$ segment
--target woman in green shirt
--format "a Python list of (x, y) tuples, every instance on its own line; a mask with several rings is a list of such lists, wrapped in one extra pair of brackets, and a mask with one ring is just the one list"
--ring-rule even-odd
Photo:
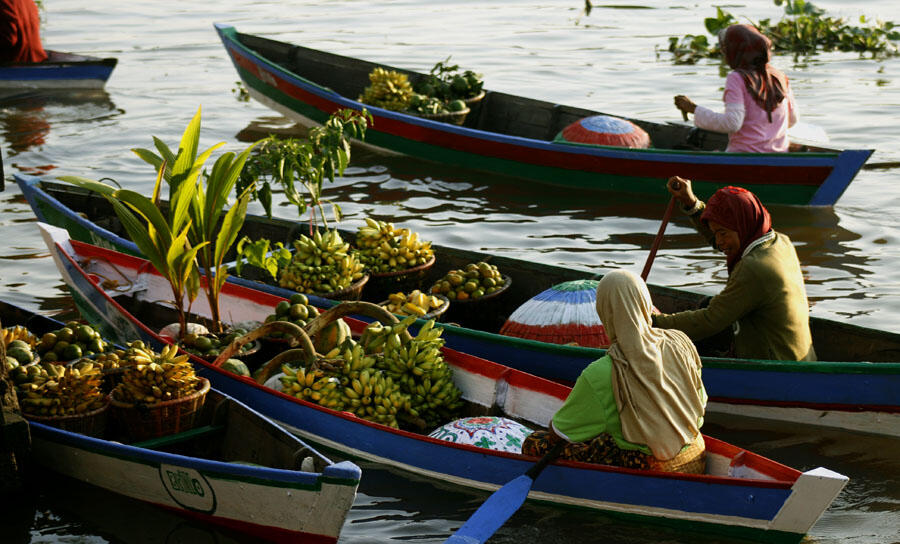
[(705, 471), (705, 449), (700, 431), (707, 397), (701, 379), (701, 361), (689, 337), (679, 331), (653, 328), (651, 324), (652, 303), (646, 284), (630, 271), (618, 270), (605, 275), (597, 286), (597, 311), (611, 342), (607, 355), (591, 364), (582, 372), (564, 404), (553, 416), (549, 431), (536, 431), (525, 440), (522, 452), (528, 455), (540, 456), (560, 440), (568, 441), (561, 458), (627, 467), (682, 472), (701, 473)]

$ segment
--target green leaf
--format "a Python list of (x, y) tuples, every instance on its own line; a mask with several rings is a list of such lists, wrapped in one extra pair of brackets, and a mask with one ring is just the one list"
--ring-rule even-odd
[(166, 277), (170, 277), (164, 250), (156, 245), (148, 233), (145, 225), (139, 221), (129, 208), (110, 195), (104, 195), (111, 203), (114, 210), (131, 239), (137, 246), (140, 251), (153, 265), (159, 273)]
[(103, 195), (112, 195), (118, 188), (100, 182), (78, 176), (60, 176), (57, 179), (80, 187)]
[(173, 168), (173, 173), (176, 174), (190, 172), (194, 166), (198, 147), (201, 122), (201, 111), (202, 107), (198, 107), (197, 112), (188, 124), (184, 131), (180, 142), (177, 156)]
[[(118, 189), (112, 196), (128, 205), (140, 214), (161, 237), (161, 247), (168, 248), (172, 242), (172, 234), (168, 224), (153, 202), (144, 196), (136, 192), (125, 189)], [(147, 227), (143, 227), (143, 231), (147, 231)], [(154, 236), (150, 234), (151, 238)]]
[(215, 265), (220, 265), (224, 259), (225, 255), (236, 239), (239, 232), (243, 225), (250, 196), (249, 190), (245, 190), (238, 200), (226, 214), (221, 227), (217, 236), (214, 248), (215, 253), (214, 258)]

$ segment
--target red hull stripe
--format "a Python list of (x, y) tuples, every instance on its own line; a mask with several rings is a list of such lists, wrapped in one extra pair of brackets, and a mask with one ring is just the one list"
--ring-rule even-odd
[(199, 520), (206, 523), (215, 525), (263, 539), (267, 541), (282, 544), (296, 544), (301, 542), (305, 544), (332, 544), (338, 541), (336, 537), (289, 530), (267, 526), (263, 526), (243, 521), (218, 517), (164, 505), (156, 505), (180, 515)]

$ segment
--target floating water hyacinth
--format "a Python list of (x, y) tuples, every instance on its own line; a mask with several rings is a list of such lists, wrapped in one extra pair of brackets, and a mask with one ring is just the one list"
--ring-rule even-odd
[(596, 291), (599, 280), (575, 280), (556, 285), (540, 293), (520, 306), (506, 321), (500, 332), (505, 335), (559, 344), (576, 344), (582, 346), (606, 348), (609, 344), (609, 339), (596, 311)]

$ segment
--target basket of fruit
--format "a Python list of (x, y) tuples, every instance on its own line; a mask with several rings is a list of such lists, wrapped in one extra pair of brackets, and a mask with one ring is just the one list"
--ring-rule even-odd
[(28, 419), (69, 431), (94, 436), (102, 436), (106, 427), (109, 398), (101, 389), (102, 377), (99, 368), (88, 360), (69, 366), (50, 363), (43, 365), (30, 365), (21, 377), (14, 377), (23, 413)]
[(469, 70), (462, 71), (459, 65), (451, 65), (449, 57), (443, 61), (437, 62), (431, 69), (429, 74), (418, 78), (413, 84), (413, 89), (419, 98), (414, 95), (410, 100), (410, 109), (419, 111), (418, 115), (427, 117), (435, 112), (422, 111), (416, 102), (423, 103), (423, 108), (431, 108), (434, 100), (439, 101), (450, 112), (465, 112), (465, 114), (456, 113), (460, 118), (440, 120), (462, 124), (470, 112), (477, 116), (480, 103), (485, 96), (482, 75)]
[(118, 429), (130, 441), (137, 442), (190, 430), (203, 405), (210, 386), (209, 381), (196, 375), (187, 355), (177, 355), (177, 347), (167, 344), (158, 355), (147, 349), (139, 350), (141, 362), (126, 368), (120, 384), (114, 388), (110, 396), (110, 414)]
[(430, 97), (423, 95), (414, 95), (410, 102), (410, 106), (408, 112), (420, 117), (441, 122), (445, 122), (460, 125), (464, 123), (467, 116), (471, 110), (462, 99), (457, 99), (447, 102), (435, 97)]
[(370, 273), (370, 282), (367, 292), (367, 298), (374, 300), (385, 299), (390, 293), (419, 289), (428, 270), (434, 265), (436, 258), (430, 241), (421, 240), (417, 233), (407, 228), (396, 228), (393, 223), (366, 218), (366, 224), (358, 229), (355, 241), (355, 252)]
[[(186, 334), (179, 344), (180, 348), (187, 352), (198, 356), (210, 362), (218, 357), (222, 350), (237, 338), (245, 335), (248, 331), (240, 328), (236, 328), (222, 335), (216, 335), (211, 333), (203, 334), (196, 334), (192, 333)], [(260, 342), (256, 341), (242, 346), (241, 350), (233, 356), (240, 359), (252, 359), (260, 350)]]
[(388, 299), (378, 304), (395, 315), (407, 316), (412, 315), (426, 319), (431, 319), (440, 320), (441, 316), (447, 311), (450, 305), (449, 300), (446, 296), (439, 294), (428, 295), (418, 290), (415, 290), (408, 294), (401, 292), (394, 293), (389, 295)]
[(469, 263), (462, 269), (455, 269), (450, 271), (432, 285), (429, 292), (446, 296), (450, 301), (450, 309), (444, 317), (445, 321), (463, 323), (467, 327), (491, 330), (497, 329), (502, 322), (496, 312), (484, 311), (485, 303), (499, 297), (509, 289), (512, 282), (509, 276), (501, 274), (496, 266), (483, 261), (476, 263)]
[(278, 271), (278, 280), (279, 286), (301, 293), (309, 293), (334, 300), (359, 300), (364, 286), (369, 278), (355, 252), (350, 250), (350, 244), (344, 242), (338, 230), (326, 230), (324, 234), (316, 230), (312, 236), (301, 235), (294, 243), (295, 251), (290, 261)]

